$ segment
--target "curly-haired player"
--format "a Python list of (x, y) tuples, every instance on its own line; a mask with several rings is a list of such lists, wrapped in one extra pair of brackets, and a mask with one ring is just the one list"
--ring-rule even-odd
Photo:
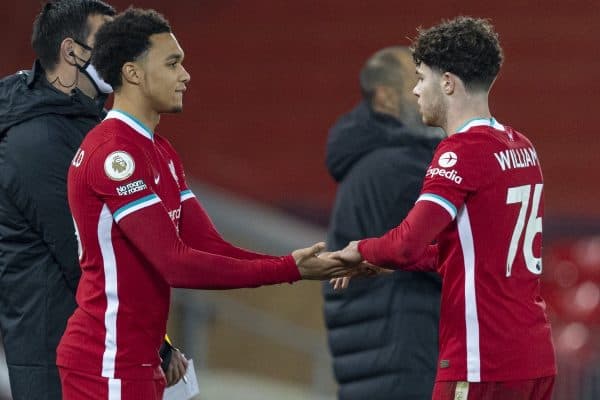
[[(491, 114), (488, 103), (489, 91), (499, 71), (503, 58), (497, 35), (488, 20), (465, 17), (459, 17), (420, 32), (412, 47), (418, 80), (413, 92), (417, 97), (423, 120), (426, 124), (443, 128), (448, 137), (441, 142), (427, 171), (421, 194), (413, 208), (401, 224), (381, 237), (352, 242), (343, 250), (332, 255), (351, 263), (364, 260), (383, 267), (413, 270), (436, 270), (443, 276), (439, 339), (440, 349), (433, 400), (550, 400), (556, 371), (551, 331), (539, 289), (542, 270), (542, 250), (543, 182), (539, 159), (531, 142), (520, 132), (497, 121)], [(337, 287), (347, 285), (348, 277), (334, 282)]]

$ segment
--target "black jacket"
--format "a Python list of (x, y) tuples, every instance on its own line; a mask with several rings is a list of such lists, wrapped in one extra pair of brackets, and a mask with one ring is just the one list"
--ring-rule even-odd
[[(339, 399), (344, 400), (365, 400), (392, 399), (413, 400), (430, 399), (436, 371), (439, 304), (441, 282), (437, 274), (397, 271), (392, 274), (375, 278), (354, 279), (347, 290), (334, 293), (327, 283), (323, 288), (325, 303), (324, 310), (330, 348), (334, 363), (334, 373), (339, 384)], [(327, 239), (329, 249), (336, 250), (344, 247), (349, 241), (381, 235), (401, 222), (413, 205), (419, 194), (427, 165), (439, 140), (415, 136), (395, 118), (373, 112), (364, 102), (339, 119), (330, 131), (327, 147), (327, 166), (332, 176), (339, 184)]]
[(14, 400), (60, 399), (60, 385), (56, 374), (55, 351), (69, 317), (76, 307), (75, 293), (80, 275), (73, 221), (68, 207), (66, 184), (68, 167), (85, 134), (105, 116), (102, 107), (104, 98), (96, 103), (77, 89), (69, 96), (57, 90), (47, 82), (40, 66), (37, 62), (32, 71), (23, 71), (0, 80), (0, 329), (3, 337)]

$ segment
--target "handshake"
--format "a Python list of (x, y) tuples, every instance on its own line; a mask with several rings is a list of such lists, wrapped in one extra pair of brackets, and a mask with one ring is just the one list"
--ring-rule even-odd
[(392, 271), (371, 264), (363, 260), (362, 256), (358, 250), (358, 241), (352, 241), (344, 249), (333, 252), (323, 252), (325, 245), (324, 243), (317, 243), (310, 247), (293, 251), (292, 254), (303, 280), (322, 280), (329, 279), (335, 290), (344, 289), (348, 286), (349, 282), (352, 277), (361, 277), (377, 275), (383, 273), (391, 272)]

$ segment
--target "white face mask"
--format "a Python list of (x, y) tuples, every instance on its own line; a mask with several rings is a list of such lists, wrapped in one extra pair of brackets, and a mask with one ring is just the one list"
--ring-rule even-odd
[[(104, 94), (112, 93), (113, 91), (112, 87), (102, 79), (95, 68), (91, 63), (91, 57), (86, 60), (81, 58), (77, 56), (72, 52), (70, 54), (71, 56), (84, 62), (83, 66), (76, 63), (76, 65), (80, 72), (81, 72), (87, 76), (95, 87), (98, 93), (106, 93)], [(75, 43), (90, 52), (94, 49), (93, 48), (82, 42), (75, 39), (73, 39)]]
[(108, 94), (113, 92), (112, 86), (105, 82), (100, 76), (95, 68), (92, 64), (87, 64), (86, 62), (87, 66), (80, 71), (85, 74), (92, 82), (96, 88), (99, 93), (103, 93)]

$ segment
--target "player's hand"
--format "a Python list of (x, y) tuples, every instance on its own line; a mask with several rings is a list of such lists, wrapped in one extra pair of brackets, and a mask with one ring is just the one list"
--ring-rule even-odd
[(352, 269), (351, 273), (347, 276), (340, 278), (336, 278), (330, 279), (330, 283), (335, 291), (343, 289), (346, 289), (349, 285), (351, 278), (356, 277), (369, 277), (382, 274), (388, 274), (393, 272), (393, 270), (386, 269), (369, 263), (365, 261), (363, 261), (356, 267)]
[(188, 361), (183, 353), (182, 353), (177, 349), (175, 347), (171, 353), (171, 359), (167, 371), (166, 370), (167, 387), (173, 386), (183, 378), (187, 370), (188, 366)]
[(296, 250), (291, 253), (303, 279), (316, 280), (321, 280), (345, 276), (349, 273), (350, 267), (345, 263), (339, 259), (328, 257), (318, 257), (325, 247), (325, 243), (319, 242), (310, 247)]
[(344, 249), (330, 253), (330, 258), (339, 260), (349, 265), (357, 266), (363, 261), (363, 257), (358, 250), (358, 241), (351, 241)]

